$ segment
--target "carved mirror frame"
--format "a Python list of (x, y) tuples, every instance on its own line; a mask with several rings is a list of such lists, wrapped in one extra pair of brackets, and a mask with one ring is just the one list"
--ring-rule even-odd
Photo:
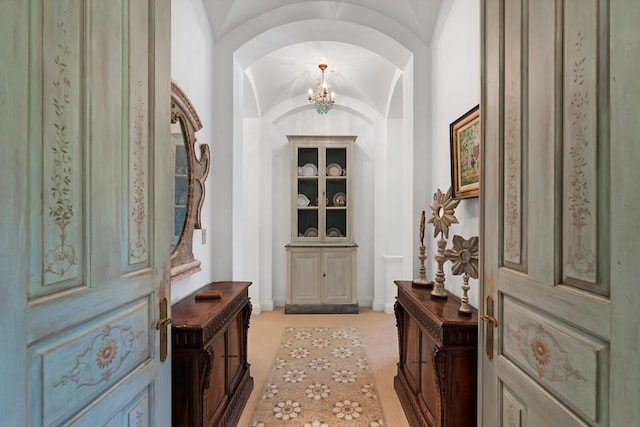
[[(181, 128), (186, 151), (187, 169), (187, 196), (186, 209), (183, 228), (179, 238), (171, 253), (171, 278), (172, 282), (188, 276), (200, 271), (201, 262), (193, 257), (193, 235), (194, 229), (201, 229), (201, 211), (205, 196), (205, 182), (210, 166), (210, 153), (208, 144), (200, 144), (200, 152), (199, 159), (196, 155), (196, 138), (195, 133), (202, 128), (202, 124), (193, 106), (183, 91), (173, 80), (171, 86), (171, 120), (172, 134), (175, 127)], [(173, 163), (174, 182), (172, 199), (174, 212), (171, 218), (174, 218), (172, 226), (175, 231), (176, 175), (176, 151), (172, 137)]]

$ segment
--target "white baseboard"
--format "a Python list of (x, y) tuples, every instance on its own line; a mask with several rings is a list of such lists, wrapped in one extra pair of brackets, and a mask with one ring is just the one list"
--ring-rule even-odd
[(371, 298), (361, 299), (359, 297), (358, 301), (358, 305), (361, 307), (372, 307), (373, 303), (372, 299)]
[(393, 304), (386, 304), (384, 308), (385, 313), (388, 314), (393, 314), (394, 312), (394, 307), (395, 303)]
[(261, 312), (266, 311), (273, 311), (274, 308), (273, 301), (263, 301), (263, 302), (255, 304), (252, 303), (252, 315), (259, 315)]
[(374, 301), (372, 305), (372, 310), (377, 311), (381, 311), (385, 310), (386, 306), (386, 305), (384, 301)]

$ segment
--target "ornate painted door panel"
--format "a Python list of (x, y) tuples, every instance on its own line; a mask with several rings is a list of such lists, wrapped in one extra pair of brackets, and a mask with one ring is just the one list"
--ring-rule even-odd
[[(481, 330), (481, 397), (480, 424), (486, 426), (619, 426), (637, 423), (640, 386), (637, 370), (630, 374), (624, 365), (637, 362), (638, 321), (628, 298), (639, 267), (630, 255), (638, 256), (638, 226), (629, 224), (639, 206), (637, 194), (627, 182), (637, 182), (638, 170), (626, 157), (638, 158), (638, 103), (626, 93), (639, 93), (636, 61), (625, 56), (639, 47), (639, 33), (629, 16), (640, 16), (638, 2), (610, 0), (484, 0), (482, 4), (483, 51), (483, 87), (482, 102), (484, 167), (482, 181), (483, 277), (484, 325)], [(631, 200), (622, 192), (625, 188), (633, 194)]]
[(5, 98), (12, 111), (3, 117), (3, 127), (13, 129), (7, 151), (13, 155), (11, 164), (3, 164), (3, 179), (13, 177), (14, 204), (3, 208), (2, 228), (9, 238), (1, 243), (3, 252), (15, 254), (2, 283), (12, 308), (0, 314), (12, 343), (8, 346), (12, 354), (1, 360), (17, 369), (0, 391), (3, 419), (10, 412), (8, 425), (70, 425), (147, 426), (168, 424), (170, 412), (170, 362), (160, 360), (160, 333), (156, 330), (161, 300), (169, 297), (169, 201), (170, 176), (163, 176), (168, 167), (169, 103), (169, 51), (170, 1), (130, 1), (33, 0), (13, 3), (3, 14), (3, 39), (11, 38), (13, 46), (2, 45), (10, 51), (16, 68), (9, 82), (15, 88)]

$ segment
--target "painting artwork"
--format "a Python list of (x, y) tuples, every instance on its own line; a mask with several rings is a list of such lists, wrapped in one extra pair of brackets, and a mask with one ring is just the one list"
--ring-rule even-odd
[(476, 197), (479, 195), (480, 173), (480, 125), (479, 106), (475, 106), (470, 110), (452, 123), (451, 122), (450, 128), (451, 160), (452, 188), (453, 188), (453, 198), (458, 199)]

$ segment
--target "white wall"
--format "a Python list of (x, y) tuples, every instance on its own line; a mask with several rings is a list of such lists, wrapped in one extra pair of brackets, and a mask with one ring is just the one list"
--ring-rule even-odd
[[(439, 188), (445, 193), (451, 185), (449, 124), (480, 103), (480, 31), (479, 0), (444, 0), (441, 6), (437, 25), (432, 38), (432, 127), (431, 131), (432, 155), (430, 162), (433, 184), (431, 195)], [(456, 209), (455, 214), (460, 224), (451, 225), (447, 247), (451, 247), (452, 236), (456, 234), (466, 238), (479, 235), (479, 198), (463, 199)], [(435, 239), (433, 239), (433, 227), (428, 225), (425, 234), (425, 246), (429, 240), (429, 257), (426, 262), (429, 278), (432, 279), (437, 267), (433, 257), (436, 251)], [(446, 276), (445, 288), (458, 296), (462, 294), (460, 287), (462, 280), (461, 276), (452, 276), (449, 262), (444, 267)], [(478, 281), (470, 278), (470, 304), (478, 308)], [(431, 213), (428, 203), (424, 208), (428, 219)]]
[[(197, 142), (208, 144), (212, 149), (213, 135), (213, 90), (211, 77), (213, 72), (213, 35), (201, 0), (172, 1), (171, 68), (171, 77), (183, 90), (190, 100), (200, 117), (203, 127), (196, 135)], [(202, 244), (202, 232), (195, 229), (193, 241), (194, 256), (201, 261), (201, 271), (173, 284), (171, 298), (173, 303), (213, 280), (215, 276), (214, 265), (211, 261), (215, 256), (212, 243), (217, 239), (211, 227), (215, 195), (212, 184), (214, 174), (210, 173), (206, 182), (206, 195), (202, 212), (202, 226), (206, 234), (206, 244)], [(211, 155), (212, 160), (211, 171), (215, 170), (217, 161), (216, 153), (213, 149)]]

